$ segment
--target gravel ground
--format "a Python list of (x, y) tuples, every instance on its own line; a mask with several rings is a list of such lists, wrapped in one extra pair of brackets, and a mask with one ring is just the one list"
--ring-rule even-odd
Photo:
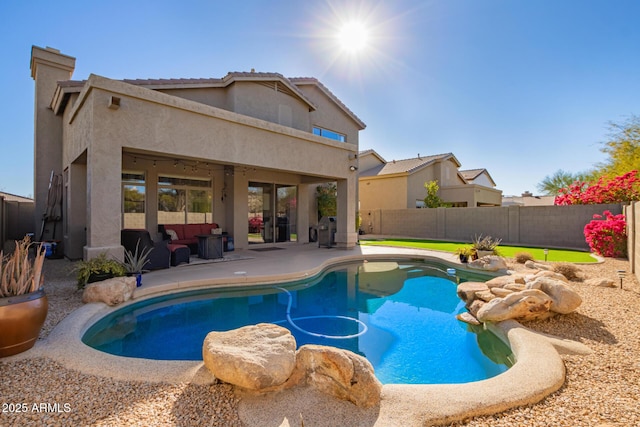
[[(595, 351), (587, 356), (563, 356), (567, 370), (567, 378), (564, 386), (538, 404), (513, 409), (500, 414), (456, 422), (450, 426), (496, 427), (505, 426), (640, 426), (640, 329), (638, 323), (640, 307), (640, 285), (630, 273), (623, 281), (623, 288), (599, 288), (586, 285), (578, 279), (571, 284), (583, 298), (583, 303), (576, 313), (525, 325), (531, 329), (582, 342)], [(229, 385), (162, 384), (118, 381), (108, 378), (87, 375), (64, 367), (48, 359), (25, 359), (16, 361), (0, 361), (1, 378), (0, 387), (0, 426), (30, 426), (57, 425), (112, 426), (119, 425), (136, 426), (242, 426), (238, 416), (238, 401)], [(73, 265), (65, 260), (46, 260), (45, 269), (50, 310), (40, 338), (44, 338), (70, 312), (81, 305), (81, 292), (77, 290), (73, 276), (69, 272)], [(604, 277), (617, 280), (616, 269), (630, 270), (626, 260), (607, 259), (603, 264), (578, 266), (580, 278)], [(509, 263), (512, 269), (522, 269), (521, 264)]]

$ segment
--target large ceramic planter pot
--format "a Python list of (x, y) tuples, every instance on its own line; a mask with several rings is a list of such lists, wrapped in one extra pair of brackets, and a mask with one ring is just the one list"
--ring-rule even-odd
[(23, 352), (33, 347), (38, 337), (47, 315), (48, 309), (48, 300), (43, 290), (40, 290), (35, 292), (14, 297), (0, 298), (0, 342), (0, 357), (5, 357)]

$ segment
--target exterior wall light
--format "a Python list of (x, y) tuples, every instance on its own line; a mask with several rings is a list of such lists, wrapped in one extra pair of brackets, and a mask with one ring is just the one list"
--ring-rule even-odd
[(351, 172), (358, 170), (358, 167), (353, 165), (352, 164), (349, 168)]

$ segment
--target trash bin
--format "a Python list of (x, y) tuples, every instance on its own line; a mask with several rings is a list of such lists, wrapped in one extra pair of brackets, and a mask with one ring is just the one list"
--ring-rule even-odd
[(335, 236), (337, 223), (336, 221), (336, 217), (332, 216), (326, 216), (322, 217), (318, 224), (317, 229), (317, 233), (318, 247), (325, 246), (330, 248), (335, 245)]

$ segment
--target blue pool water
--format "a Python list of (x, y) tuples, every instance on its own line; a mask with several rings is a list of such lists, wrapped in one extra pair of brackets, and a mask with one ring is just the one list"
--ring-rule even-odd
[(489, 332), (458, 321), (455, 316), (466, 309), (456, 294), (456, 279), (448, 276), (443, 269), (418, 261), (353, 262), (329, 271), (310, 281), (246, 289), (192, 291), (155, 298), (137, 303), (116, 311), (97, 322), (84, 335), (83, 342), (101, 351), (122, 356), (166, 360), (202, 360), (202, 342), (209, 331), (224, 331), (262, 322), (279, 324), (290, 329), (299, 346), (310, 343), (340, 347), (365, 356), (374, 366), (376, 375), (382, 383), (434, 384), (472, 382), (492, 377), (506, 371), (513, 361), (509, 348)]

